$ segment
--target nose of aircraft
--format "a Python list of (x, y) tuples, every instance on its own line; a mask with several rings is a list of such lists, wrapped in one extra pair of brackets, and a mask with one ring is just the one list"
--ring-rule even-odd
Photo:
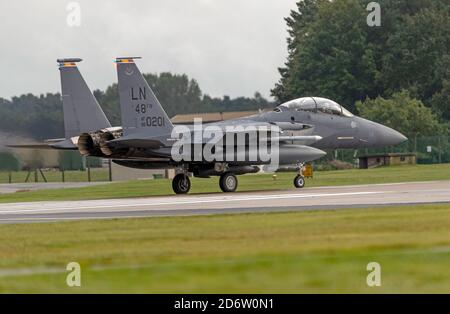
[(407, 137), (395, 130), (385, 126), (379, 125), (382, 127), (378, 130), (380, 141), (381, 139), (382, 145), (383, 146), (392, 146), (400, 144), (406, 141)]
[(360, 119), (354, 121), (358, 121), (358, 136), (364, 147), (377, 147), (394, 146), (403, 143), (408, 139), (404, 135), (397, 131), (393, 129), (366, 119), (358, 118)]
[(404, 135), (397, 131), (393, 129), (383, 125), (376, 123), (374, 123), (372, 127), (373, 128), (373, 132), (370, 137), (369, 143), (376, 147), (393, 146), (400, 144), (406, 141), (408, 139)]

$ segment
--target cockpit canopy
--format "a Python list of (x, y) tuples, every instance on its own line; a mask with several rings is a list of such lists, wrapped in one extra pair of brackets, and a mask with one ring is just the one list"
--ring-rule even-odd
[(325, 98), (315, 97), (303, 97), (281, 104), (274, 110), (279, 112), (284, 111), (291, 110), (301, 111), (320, 112), (324, 113), (348, 117), (352, 117), (353, 114), (337, 103), (331, 100)]

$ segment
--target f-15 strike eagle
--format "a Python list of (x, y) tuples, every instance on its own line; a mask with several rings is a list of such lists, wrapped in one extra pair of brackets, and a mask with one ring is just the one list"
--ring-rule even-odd
[[(136, 65), (134, 57), (116, 58), (122, 126), (112, 127), (81, 75), (76, 65), (81, 59), (58, 59), (61, 78), (65, 128), (65, 139), (54, 140), (44, 145), (56, 149), (78, 149), (82, 155), (108, 158), (120, 165), (132, 168), (145, 169), (177, 169), (178, 174), (173, 179), (172, 186), (175, 193), (180, 194), (186, 193), (191, 189), (189, 174), (198, 177), (220, 176), (219, 184), (222, 191), (231, 192), (236, 190), (238, 183), (236, 175), (258, 172), (261, 165), (268, 165), (273, 169), (286, 165), (296, 164), (301, 168), (304, 163), (318, 159), (326, 154), (322, 149), (358, 148), (392, 146), (404, 142), (407, 138), (395, 130), (374, 122), (355, 116), (343, 107), (332, 100), (318, 97), (303, 97), (279, 105), (274, 110), (242, 118), (213, 123), (203, 124), (199, 120), (194, 121), (194, 125), (173, 125), (150, 87)], [(301, 171), (294, 179), (294, 185), (298, 188), (304, 187), (305, 181)]]

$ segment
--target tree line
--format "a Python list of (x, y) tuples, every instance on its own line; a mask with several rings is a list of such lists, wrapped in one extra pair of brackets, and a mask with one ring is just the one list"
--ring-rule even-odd
[(368, 13), (367, 8), (369, 0), (302, 0), (286, 19), (289, 35), (287, 40), (288, 56), (285, 66), (279, 69), (281, 78), (272, 90), (272, 95), (280, 102), (303, 96), (315, 95), (330, 98), (338, 102), (353, 112), (399, 129), (409, 136), (441, 134), (448, 132), (448, 122), (450, 118), (450, 2), (446, 0), (379, 0), (381, 11), (381, 27), (370, 27), (367, 22)]
[[(169, 117), (179, 114), (209, 112), (241, 111), (272, 107), (273, 103), (263, 97), (257, 91), (253, 97), (241, 97), (233, 98), (226, 96), (219, 98), (203, 94), (196, 80), (190, 78), (184, 74), (162, 73), (158, 74), (143, 74), (166, 111)], [(15, 97), (9, 100), (0, 97), (0, 130), (37, 139), (58, 138), (64, 136), (64, 128), (61, 95), (57, 93), (48, 93), (37, 96), (30, 93)], [(121, 125), (119, 99), (117, 84), (113, 83), (105, 91), (97, 90), (93, 92), (113, 126)]]

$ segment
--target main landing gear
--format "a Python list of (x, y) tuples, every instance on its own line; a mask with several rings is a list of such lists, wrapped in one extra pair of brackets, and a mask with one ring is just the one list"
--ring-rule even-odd
[(220, 176), (219, 185), (222, 191), (225, 192), (232, 192), (236, 191), (238, 185), (238, 181), (236, 176), (233, 173), (229, 172), (225, 172)]
[(172, 185), (173, 191), (177, 194), (185, 194), (189, 192), (191, 185), (191, 183), (189, 177), (184, 173), (179, 173), (173, 178)]
[[(173, 191), (177, 194), (185, 194), (189, 192), (191, 185), (190, 179), (187, 174), (183, 173), (179, 173), (173, 178), (172, 185)], [(219, 183), (220, 188), (224, 192), (232, 192), (236, 191), (238, 185), (238, 181), (236, 175), (230, 172), (225, 172), (220, 176)]]

